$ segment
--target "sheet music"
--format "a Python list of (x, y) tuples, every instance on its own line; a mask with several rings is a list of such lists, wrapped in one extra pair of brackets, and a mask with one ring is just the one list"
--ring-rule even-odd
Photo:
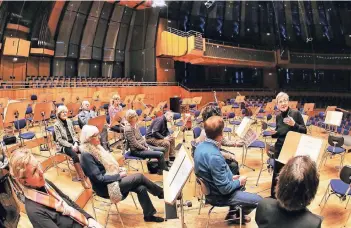
[(251, 119), (247, 117), (244, 117), (239, 126), (236, 130), (236, 135), (237, 133), (238, 137), (243, 138), (251, 123)]
[(183, 186), (186, 182), (189, 176), (193, 169), (193, 165), (185, 150), (183, 146), (180, 149), (176, 159), (175, 160), (169, 172), (166, 181), (165, 185), (166, 183), (168, 186), (168, 193), (165, 197), (165, 201), (170, 203), (174, 201), (181, 190)]
[(249, 129), (248, 130), (245, 135), (242, 139), (244, 141), (245, 145), (249, 145), (248, 146), (252, 144), (258, 137), (257, 133), (253, 130), (251, 128)]
[(323, 141), (324, 140), (305, 135), (302, 135), (296, 151), (295, 156), (301, 156), (299, 155), (306, 156), (310, 156), (313, 161), (317, 162), (319, 155), (323, 142)]
[(325, 123), (331, 125), (336, 126), (340, 126), (341, 124), (343, 113), (338, 111), (327, 111), (327, 114), (325, 119)]

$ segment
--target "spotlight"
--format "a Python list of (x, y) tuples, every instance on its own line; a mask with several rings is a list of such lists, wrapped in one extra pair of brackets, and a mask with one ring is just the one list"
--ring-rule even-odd
[(212, 0), (214, 1), (207, 1), (204, 3), (207, 9), (208, 8), (209, 9), (214, 3), (216, 1)]
[(16, 57), (14, 57), (13, 60), (15, 62), (17, 62), (18, 58)]

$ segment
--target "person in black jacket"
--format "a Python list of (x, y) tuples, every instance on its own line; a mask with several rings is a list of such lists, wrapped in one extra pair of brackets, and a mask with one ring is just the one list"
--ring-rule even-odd
[(255, 220), (259, 228), (282, 228), (280, 227), (289, 228), (321, 228), (322, 219), (318, 216), (310, 212), (307, 207), (315, 197), (319, 183), (319, 175), (317, 171), (316, 163), (312, 161), (310, 157), (306, 156), (296, 156), (298, 157), (291, 158), (282, 169), (278, 178), (276, 189), (276, 194), (277, 200), (269, 198), (264, 199), (258, 203)]
[(171, 166), (169, 161), (174, 161), (175, 157), (175, 139), (171, 134), (168, 129), (167, 124), (167, 122), (171, 122), (173, 119), (173, 113), (169, 111), (163, 115), (153, 120), (147, 131), (146, 136), (146, 142), (150, 145), (152, 145), (158, 147), (162, 147), (166, 149), (164, 156), (165, 161), (168, 166)]
[[(289, 106), (289, 95), (283, 92), (280, 92), (276, 97), (277, 106), (281, 113), (276, 116), (276, 128), (271, 138), (278, 138), (274, 146), (267, 147), (269, 156), (273, 157), (275, 159), (278, 159), (285, 140), (286, 136), (289, 131), (293, 131), (306, 134), (307, 133), (307, 129), (304, 122), (302, 115), (296, 110), (291, 109)], [(271, 197), (275, 199), (274, 191), (276, 184), (276, 179), (280, 171), (283, 166), (283, 164), (275, 160), (271, 190)]]
[[(24, 187), (23, 191), (25, 198), (25, 207), (28, 217), (34, 228), (82, 228), (86, 226), (91, 227), (99, 228), (102, 226), (96, 222), (93, 217), (83, 210), (79, 206), (60, 190), (51, 182), (44, 179), (43, 172), (40, 167), (40, 164), (28, 149), (20, 149), (13, 152), (10, 161), (10, 171), (15, 180), (22, 184)], [(79, 214), (82, 218), (78, 221), (72, 214)], [(61, 204), (53, 204), (52, 199), (57, 199), (55, 200)], [(50, 198), (51, 196), (51, 200), (42, 200), (46, 197)], [(33, 196), (42, 196), (40, 197), (30, 197)], [(52, 195), (53, 191), (56, 195)], [(87, 224), (82, 224), (84, 222)]]

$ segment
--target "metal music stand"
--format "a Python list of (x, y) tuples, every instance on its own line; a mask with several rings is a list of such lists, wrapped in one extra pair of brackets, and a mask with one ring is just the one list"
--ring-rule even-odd
[(51, 113), (53, 109), (53, 107), (51, 103), (47, 102), (43, 102), (41, 103), (36, 103), (34, 107), (33, 108), (33, 113), (34, 113), (33, 117), (33, 121), (36, 122), (40, 122), (40, 129), (42, 132), (42, 125), (44, 125), (44, 134), (45, 134), (44, 138), (47, 143), (48, 144), (44, 144), (43, 147), (40, 144), (40, 151), (49, 151), (51, 157), (51, 153), (48, 146), (49, 144), (49, 138), (47, 133), (48, 123), (47, 123), (50, 118)]
[[(16, 120), (18, 124), (19, 124), (18, 120), (23, 119), (25, 119), (25, 116), (26, 110), (30, 102), (27, 100), (23, 101), (16, 101), (9, 103), (4, 113), (4, 124), (7, 124), (14, 123)], [(18, 125), (19, 133), (20, 134), (21, 132), (21, 128), (20, 130)], [(21, 145), (22, 146), (24, 145), (20, 139)]]

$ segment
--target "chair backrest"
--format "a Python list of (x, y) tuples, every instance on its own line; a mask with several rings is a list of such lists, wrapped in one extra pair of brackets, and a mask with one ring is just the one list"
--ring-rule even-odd
[(21, 120), (14, 121), (14, 125), (16, 130), (22, 129), (26, 127), (26, 119), (19, 119)]
[(268, 124), (266, 122), (262, 121), (261, 124), (262, 122), (262, 130), (266, 130), (268, 128)]
[(231, 112), (228, 114), (228, 118), (231, 119), (235, 117), (235, 113), (233, 112)]
[(206, 196), (210, 194), (210, 190), (207, 186), (204, 180), (200, 177), (196, 177), (196, 181), (197, 183), (200, 187), (200, 189), (203, 195), (204, 194)]
[(339, 136), (331, 135), (328, 136), (328, 141), (329, 145), (336, 147), (341, 147), (344, 143), (344, 138)]
[(145, 136), (147, 132), (147, 130), (145, 126), (141, 126), (140, 128), (139, 126), (139, 130), (142, 136)]
[(193, 133), (194, 139), (198, 138), (201, 134), (202, 129), (200, 127), (197, 127), (193, 128)]
[(347, 165), (343, 167), (340, 172), (340, 179), (347, 184), (350, 184), (351, 182), (351, 166), (349, 165)]
[(181, 114), (179, 113), (174, 113), (173, 116), (173, 120), (177, 120), (181, 118)]

